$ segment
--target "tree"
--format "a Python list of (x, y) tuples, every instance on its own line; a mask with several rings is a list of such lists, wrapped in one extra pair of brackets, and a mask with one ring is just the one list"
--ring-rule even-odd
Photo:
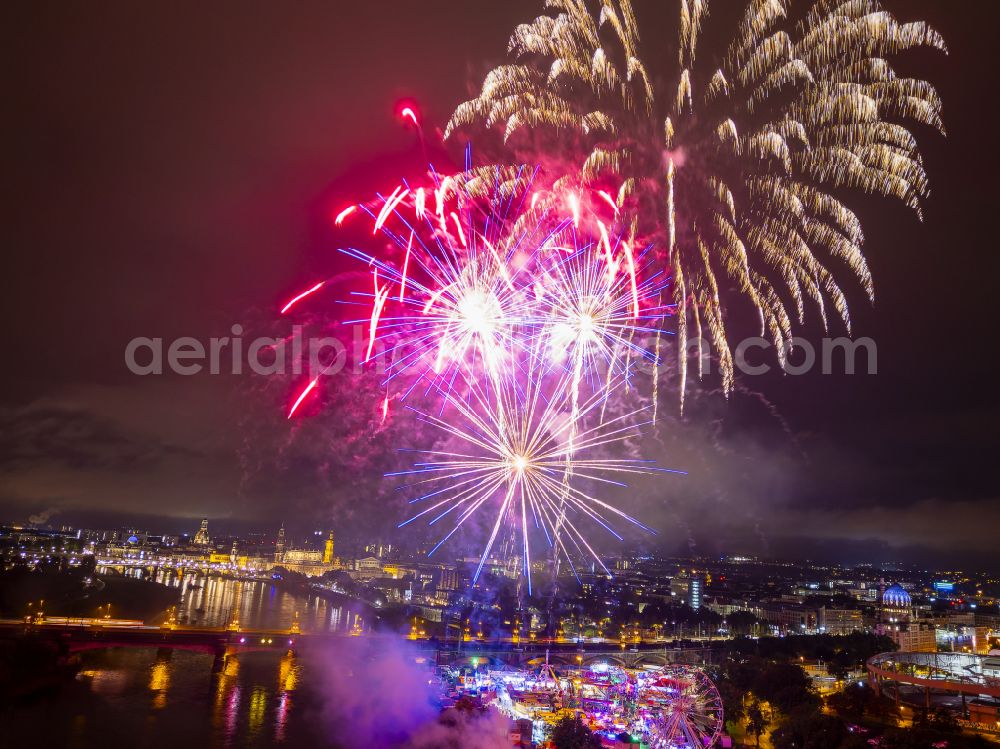
[(754, 698), (746, 709), (747, 721), (747, 729), (750, 734), (754, 736), (756, 746), (760, 747), (760, 737), (766, 729), (769, 722), (769, 717), (764, 709), (758, 700)]
[(588, 727), (583, 724), (578, 713), (573, 716), (566, 716), (556, 724), (551, 734), (550, 739), (555, 749), (601, 749), (601, 743), (598, 737), (593, 734)]
[(912, 727), (906, 728), (889, 729), (883, 736), (883, 749), (988, 749), (997, 746), (980, 735), (963, 733), (952, 725), (954, 718), (939, 720), (933, 712), (929, 715), (918, 716)]
[(866, 713), (874, 719), (893, 726), (897, 725), (900, 717), (900, 707), (897, 702), (885, 694), (875, 695), (874, 690), (870, 690), (871, 696), (865, 706)]
[(842, 681), (847, 678), (852, 669), (857, 665), (849, 653), (845, 652), (840, 652), (834, 654), (827, 662), (828, 671), (835, 679)]
[(746, 693), (730, 680), (723, 678), (719, 678), (718, 672), (712, 674), (712, 680), (717, 686), (723, 706), (723, 711), (726, 721), (738, 724), (744, 716), (744, 698)]
[(774, 749), (838, 749), (851, 737), (844, 722), (839, 718), (814, 712), (795, 716), (771, 733), (771, 739)]
[(914, 723), (916, 727), (925, 728), (945, 734), (955, 734), (961, 731), (960, 725), (954, 715), (945, 708), (939, 707), (931, 712), (923, 711), (915, 717)]
[(333, 584), (336, 588), (348, 595), (357, 596), (363, 593), (364, 586), (352, 578), (349, 572), (342, 570), (332, 570), (324, 573), (321, 579)]
[(858, 720), (863, 717), (870, 698), (870, 688), (855, 684), (851, 684), (841, 691), (830, 695), (827, 699), (827, 703), (832, 710), (842, 717)]
[(801, 667), (795, 664), (765, 664), (759, 671), (752, 691), (773, 705), (786, 715), (798, 710), (812, 709), (818, 706), (819, 698), (812, 689), (810, 680)]
[(755, 626), (758, 622), (757, 617), (749, 611), (735, 611), (728, 616), (727, 621), (728, 626), (731, 633), (736, 636), (752, 634)]
[(850, 684), (840, 692), (831, 695), (827, 699), (828, 706), (841, 717), (856, 721), (867, 716), (884, 723), (895, 725), (898, 719), (899, 709), (894, 700), (884, 695), (877, 695), (872, 688), (865, 684)]

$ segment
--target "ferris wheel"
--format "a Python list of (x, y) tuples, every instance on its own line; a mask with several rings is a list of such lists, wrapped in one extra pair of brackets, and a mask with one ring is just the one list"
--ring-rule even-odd
[(643, 690), (645, 727), (650, 749), (709, 749), (715, 746), (723, 730), (723, 711), (721, 698), (714, 684), (700, 669), (685, 667), (676, 667), (663, 672), (660, 678)]

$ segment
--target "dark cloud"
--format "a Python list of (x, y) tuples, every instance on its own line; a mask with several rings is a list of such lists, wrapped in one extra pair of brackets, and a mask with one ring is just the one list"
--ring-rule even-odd
[(0, 414), (0, 471), (7, 473), (30, 472), (43, 465), (49, 468), (61, 467), (70, 471), (83, 473), (103, 471), (127, 473), (153, 470), (160, 462), (171, 457), (189, 457), (195, 454), (188, 447), (168, 444), (147, 436), (128, 432), (102, 415), (53, 405), (40, 405)]
[[(82, 510), (117, 511), (125, 516), (150, 514), (190, 516), (211, 508), (218, 512), (227, 505), (231, 513), (237, 506), (238, 465), (232, 448), (226, 397), (214, 402), (209, 393), (195, 394), (176, 381), (148, 380), (129, 386), (68, 388), (24, 406), (4, 409), (0, 416), (0, 457), (0, 505), (19, 518), (44, 508), (78, 512)], [(182, 397), (184, 408), (175, 406)]]

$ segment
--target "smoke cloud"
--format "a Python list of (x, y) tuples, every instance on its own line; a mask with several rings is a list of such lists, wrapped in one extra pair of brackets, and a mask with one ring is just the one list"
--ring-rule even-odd
[(497, 713), (449, 711), (442, 715), (436, 703), (437, 677), (429, 663), (421, 663), (419, 654), (405, 644), (390, 638), (367, 637), (340, 643), (325, 651), (322, 683), (323, 705), (322, 719), (329, 738), (336, 746), (351, 747), (362, 746), (380, 749), (399, 747), (410, 749), (500, 749), (508, 746), (508, 721)]
[(54, 507), (51, 507), (39, 513), (30, 515), (28, 519), (29, 524), (36, 525), (45, 524), (52, 516), (59, 514), (60, 510)]

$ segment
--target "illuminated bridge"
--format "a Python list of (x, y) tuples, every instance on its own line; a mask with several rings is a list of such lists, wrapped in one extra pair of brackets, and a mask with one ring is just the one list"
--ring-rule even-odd
[[(154, 648), (164, 650), (185, 650), (212, 654), (215, 659), (213, 671), (221, 669), (229, 657), (252, 651), (302, 651), (351, 638), (348, 634), (299, 632), (297, 627), (280, 630), (175, 626), (146, 626), (139, 622), (62, 621), (27, 624), (9, 620), (0, 623), (0, 637), (24, 637), (53, 642), (64, 656), (87, 650), (110, 648)], [(706, 662), (712, 654), (707, 648), (670, 648), (654, 644), (639, 644), (617, 647), (604, 643), (521, 643), (441, 642), (432, 639), (411, 641), (410, 645), (416, 653), (440, 665), (472, 666), (485, 664), (521, 666), (541, 665), (547, 661), (555, 665), (585, 665), (598, 662), (614, 663), (627, 667), (681, 663), (693, 664)]]
[(139, 622), (131, 622), (87, 620), (60, 622), (27, 623), (7, 620), (0, 623), (0, 638), (30, 638), (36, 641), (47, 641), (56, 645), (60, 654), (66, 656), (83, 651), (110, 648), (152, 648), (166, 650), (182, 650), (212, 654), (215, 658), (214, 671), (220, 669), (229, 657), (242, 652), (269, 650), (284, 652), (290, 649), (298, 649), (308, 637), (300, 634), (295, 630), (237, 630), (229, 628), (158, 626), (146, 626)]

